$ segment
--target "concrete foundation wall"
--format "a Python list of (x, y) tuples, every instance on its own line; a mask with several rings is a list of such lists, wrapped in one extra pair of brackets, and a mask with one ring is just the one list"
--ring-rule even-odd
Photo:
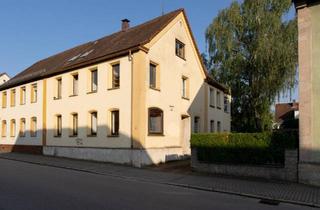
[(313, 185), (320, 186), (320, 181), (319, 183), (320, 177), (320, 164), (310, 163), (299, 163), (299, 182), (302, 183), (309, 184)]
[(215, 174), (219, 174), (235, 176), (252, 177), (280, 180), (294, 181), (294, 182), (298, 181), (297, 163), (298, 161), (298, 152), (295, 150), (287, 150), (285, 153), (285, 167), (275, 167), (257, 166), (237, 165), (217, 164), (211, 163), (199, 162), (197, 156), (197, 149), (193, 147), (192, 152), (191, 163), (192, 167), (195, 171), (204, 172)]
[(63, 147), (47, 146), (43, 148), (43, 154), (50, 156), (64, 157), (78, 159), (89, 160), (114, 163), (131, 165), (136, 167), (140, 167), (148, 165), (157, 164), (170, 161), (182, 159), (187, 157), (183, 154), (183, 150), (181, 147), (167, 148), (141, 149), (126, 149), (118, 148), (114, 149), (108, 148), (89, 148)]

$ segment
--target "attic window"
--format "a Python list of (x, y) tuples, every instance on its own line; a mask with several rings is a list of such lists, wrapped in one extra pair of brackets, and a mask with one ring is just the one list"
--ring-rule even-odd
[(80, 54), (77, 55), (68, 60), (70, 62), (71, 62), (77, 59), (82, 55)]
[(175, 51), (177, 56), (183, 59), (185, 59), (185, 44), (177, 39), (176, 38)]
[(80, 58), (86, 57), (87, 56), (95, 50), (93, 49), (91, 50), (86, 52), (81, 55)]

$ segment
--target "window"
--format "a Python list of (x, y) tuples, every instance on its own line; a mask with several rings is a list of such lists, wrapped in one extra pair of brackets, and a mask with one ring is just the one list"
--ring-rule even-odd
[(72, 116), (72, 125), (71, 136), (77, 136), (78, 134), (78, 115), (77, 113), (73, 113)]
[(6, 120), (3, 120), (2, 123), (2, 137), (6, 137), (7, 127)]
[(213, 107), (215, 106), (214, 102), (215, 104), (214, 99), (214, 89), (212, 88), (210, 88), (209, 94), (210, 94), (209, 98), (210, 96), (210, 106)]
[(55, 125), (56, 129), (55, 134), (56, 137), (60, 137), (62, 134), (62, 116), (60, 115), (56, 115), (56, 127)]
[(221, 132), (221, 122), (219, 120), (217, 123), (217, 131), (220, 132)]
[(200, 117), (196, 117), (198, 116), (194, 117), (194, 133), (199, 133), (200, 131)]
[(210, 123), (210, 132), (214, 132), (215, 130), (214, 122), (215, 124), (214, 120), (211, 120)]
[(187, 77), (183, 76), (182, 79), (182, 98), (188, 99), (189, 97), (189, 79)]
[(13, 118), (10, 122), (10, 135), (11, 137), (15, 137), (16, 129), (16, 123), (14, 119)]
[(32, 117), (31, 119), (30, 130), (30, 136), (32, 137), (36, 137), (37, 135), (37, 119), (36, 117)]
[(78, 95), (78, 84), (79, 78), (78, 74), (74, 74), (73, 76), (72, 74), (72, 95), (74, 96)]
[(6, 108), (7, 104), (7, 92), (2, 92), (2, 108)]
[(14, 89), (12, 89), (10, 93), (10, 106), (13, 106), (11, 107), (15, 106), (16, 94), (16, 90)]
[(158, 80), (157, 65), (156, 65), (152, 63), (150, 63), (149, 70), (149, 87), (154, 89), (158, 89), (159, 87), (157, 80)]
[(97, 134), (97, 112), (91, 112), (90, 115), (90, 131), (89, 135), (92, 136), (96, 136)]
[(31, 87), (31, 103), (36, 103), (37, 101), (37, 84), (32, 84)]
[(120, 86), (120, 64), (116, 64), (112, 65), (112, 88), (119, 88)]
[(216, 98), (217, 108), (221, 109), (221, 95), (220, 91), (217, 91), (216, 96)]
[(149, 108), (149, 118), (148, 122), (149, 122), (148, 130), (149, 134), (163, 134), (163, 111), (161, 109), (157, 108)]
[(91, 73), (91, 92), (97, 92), (98, 88), (98, 71), (96, 70), (92, 70)]
[(180, 41), (176, 39), (175, 51), (177, 56), (183, 59), (185, 59), (185, 44)]
[(21, 118), (20, 121), (20, 127), (19, 136), (21, 137), (25, 137), (26, 122), (25, 118)]
[(118, 136), (119, 134), (119, 110), (114, 110), (112, 111), (111, 112), (111, 135), (114, 136)]
[(62, 97), (62, 78), (57, 78), (56, 81), (56, 89), (57, 87), (56, 91), (56, 95), (55, 99), (61, 99)]
[(20, 90), (20, 104), (23, 105), (26, 103), (26, 87), (21, 87)]
[(227, 96), (224, 96), (224, 111), (225, 113), (229, 113), (229, 107), (228, 109), (229, 105), (228, 98)]

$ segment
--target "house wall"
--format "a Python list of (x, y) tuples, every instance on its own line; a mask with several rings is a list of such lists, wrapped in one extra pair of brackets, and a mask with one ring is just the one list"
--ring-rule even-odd
[[(157, 107), (163, 110), (164, 116), (164, 131), (163, 135), (158, 136), (148, 135), (146, 130), (146, 148), (165, 147), (185, 147), (186, 151), (190, 152), (189, 143), (190, 137), (190, 133), (184, 133), (182, 123), (181, 115), (188, 115), (189, 131), (193, 129), (195, 116), (200, 117), (200, 132), (208, 132), (208, 123), (209, 119), (214, 119), (217, 121), (221, 121), (223, 130), (230, 131), (230, 114), (223, 113), (223, 92), (221, 91), (222, 110), (212, 110), (208, 111), (209, 107), (208, 100), (208, 84), (204, 82), (205, 76), (188, 28), (184, 16), (180, 13), (159, 35), (159, 37), (155, 37), (155, 41), (150, 43), (150, 49), (146, 56), (146, 62), (145, 67), (147, 74), (145, 83), (145, 87), (149, 86), (149, 66), (150, 62), (156, 63), (160, 73), (159, 90), (148, 88), (146, 90), (146, 107), (144, 115), (147, 116), (148, 107)], [(176, 38), (185, 44), (185, 60), (175, 55), (175, 46)], [(187, 77), (189, 80), (189, 99), (182, 98), (182, 77)]]
[(320, 2), (310, 5), (304, 5), (298, 8), (299, 46), (299, 86), (300, 108), (299, 112), (300, 140), (299, 177), (300, 181), (306, 183), (320, 185), (320, 124), (320, 99), (319, 95), (320, 89), (320, 85), (319, 81), (320, 77), (320, 63), (319, 59), (320, 55), (320, 26), (319, 22), (320, 14)]
[[(131, 146), (131, 64), (127, 56), (117, 59), (62, 74), (47, 79), (47, 146), (85, 147), (130, 148)], [(108, 131), (110, 127), (111, 118), (110, 113), (110, 109), (119, 109), (120, 115), (119, 136), (115, 137), (109, 135)], [(120, 62), (120, 89), (110, 89), (111, 76), (112, 64)], [(97, 111), (98, 119), (98, 125), (97, 136), (89, 136), (90, 119), (89, 114), (90, 111)], [(91, 76), (90, 71), (94, 69), (98, 69), (98, 89), (96, 93), (91, 93), (90, 86)], [(72, 120), (71, 113), (78, 113), (78, 135), (75, 137), (70, 137)], [(72, 74), (78, 73), (79, 82), (78, 89), (79, 92), (77, 96), (72, 96)], [(62, 115), (62, 135), (59, 137), (55, 137), (56, 125), (56, 114)], [(61, 99), (55, 100), (57, 90), (56, 79), (62, 77), (62, 95)]]
[[(42, 113), (43, 97), (43, 79), (35, 82), (29, 83), (12, 88), (6, 90), (0, 91), (0, 133), (1, 145), (42, 145), (42, 129), (43, 117)], [(37, 134), (34, 138), (30, 134), (31, 120), (32, 116), (37, 118)], [(20, 122), (21, 117), (26, 119), (26, 133), (25, 137), (19, 136)], [(37, 84), (37, 100), (35, 103), (31, 103), (31, 85)], [(22, 105), (20, 102), (20, 87), (26, 87), (26, 103)], [(15, 102), (15, 106), (10, 106), (10, 94), (12, 89), (16, 90)], [(15, 135), (13, 136), (10, 135), (10, 122), (13, 118), (16, 124), (15, 129)], [(6, 108), (2, 108), (2, 93), (6, 91), (7, 93), (7, 104)], [(6, 119), (7, 126), (6, 133), (6, 137), (3, 137), (2, 128), (2, 121)]]

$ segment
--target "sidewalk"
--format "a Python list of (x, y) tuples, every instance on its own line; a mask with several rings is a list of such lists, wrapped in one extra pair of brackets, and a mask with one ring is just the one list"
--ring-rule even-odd
[(95, 162), (62, 158), (37, 155), (14, 153), (0, 153), (0, 159), (6, 159), (27, 162), (29, 163), (62, 168), (115, 177), (126, 179), (155, 183), (171, 185), (181, 187), (210, 191), (227, 193), (262, 199), (269, 199), (277, 201), (302, 205), (306, 205), (320, 208), (320, 188), (295, 183), (279, 182), (271, 182), (259, 180), (255, 180), (216, 176), (211, 176), (185, 171), (172, 172), (155, 169), (153, 167), (142, 169), (126, 166)]

